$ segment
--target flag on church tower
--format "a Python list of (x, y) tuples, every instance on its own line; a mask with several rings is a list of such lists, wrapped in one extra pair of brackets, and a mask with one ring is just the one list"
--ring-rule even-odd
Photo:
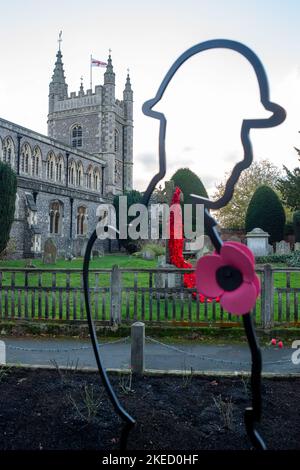
[(107, 63), (93, 58), (91, 56), (91, 66), (100, 67), (106, 67), (107, 65)]

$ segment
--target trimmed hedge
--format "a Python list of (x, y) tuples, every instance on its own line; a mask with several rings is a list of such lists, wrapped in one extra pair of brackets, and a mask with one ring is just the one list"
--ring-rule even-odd
[(6, 248), (9, 238), (11, 228), (14, 218), (15, 207), (15, 203), (17, 188), (17, 181), (16, 174), (8, 164), (0, 162), (0, 228), (1, 226), (0, 235), (0, 254)]
[(264, 185), (257, 188), (251, 199), (246, 213), (245, 224), (246, 231), (249, 232), (255, 228), (260, 228), (270, 234), (270, 243), (282, 240), (284, 236), (285, 218), (285, 214), (283, 206), (277, 194), (268, 186)]
[(293, 214), (293, 225), (295, 237), (295, 242), (300, 242), (300, 211), (295, 211)]
[(262, 264), (281, 263), (287, 264), (288, 267), (300, 267), (300, 251), (295, 251), (289, 254), (280, 254), (282, 255), (275, 254), (267, 256), (259, 256), (255, 258), (256, 263)]
[(256, 263), (262, 264), (275, 263), (285, 263), (287, 264), (291, 256), (291, 254), (274, 254), (270, 255), (264, 256), (259, 256), (255, 257), (255, 259)]
[(200, 178), (192, 171), (188, 168), (179, 168), (170, 179), (174, 182), (175, 187), (179, 187), (182, 192), (184, 197), (184, 201), (181, 205), (183, 211), (184, 204), (192, 204), (192, 227), (194, 231), (196, 228), (196, 215), (195, 211), (196, 203), (192, 199), (190, 195), (193, 194), (208, 198), (207, 192)]
[(181, 190), (184, 196), (184, 204), (191, 204), (192, 202), (190, 194), (194, 194), (202, 196), (207, 198), (208, 196), (207, 192), (202, 182), (198, 176), (188, 168), (182, 168), (177, 170), (171, 178), (175, 185), (175, 187), (178, 186)]

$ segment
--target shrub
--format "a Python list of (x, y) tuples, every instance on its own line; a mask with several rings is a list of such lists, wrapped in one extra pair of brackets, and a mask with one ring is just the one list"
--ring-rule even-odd
[(284, 231), (284, 236), (294, 235), (295, 232), (293, 223), (292, 222), (288, 222), (285, 224)]
[(289, 267), (300, 267), (300, 251), (295, 251), (290, 255), (288, 260), (287, 263)]
[(296, 242), (300, 242), (300, 211), (295, 211), (293, 214), (293, 224), (295, 236), (295, 240)]
[(282, 204), (277, 195), (269, 186), (260, 186), (254, 193), (251, 199), (247, 210), (245, 222), (246, 231), (248, 232), (257, 227), (262, 229), (270, 234), (270, 243), (283, 240), (285, 221), (285, 213)]
[(256, 262), (256, 263), (260, 264), (277, 263), (283, 263), (290, 267), (300, 267), (300, 251), (295, 251), (289, 254), (280, 254), (282, 255), (275, 254), (267, 256), (260, 256), (255, 258)]
[(165, 248), (159, 244), (151, 243), (147, 243), (149, 244), (145, 244), (142, 250), (142, 252), (149, 251), (154, 251), (152, 252), (156, 255), (154, 256), (160, 256), (165, 254)]
[(0, 260), (4, 260), (11, 257), (15, 252), (16, 250), (16, 240), (13, 238), (9, 238), (9, 239), (6, 246), (2, 252), (0, 254)]
[(260, 264), (277, 263), (288, 263), (289, 260), (291, 255), (289, 254), (271, 254), (273, 255), (261, 256), (257, 256), (255, 259), (256, 263)]
[(191, 199), (190, 194), (196, 194), (207, 198), (208, 195), (204, 186), (202, 182), (198, 176), (188, 168), (182, 168), (177, 170), (171, 178), (175, 185), (180, 188), (184, 196), (184, 203), (192, 203)]
[(15, 172), (11, 168), (10, 166), (5, 163), (0, 162), (0, 228), (1, 226), (0, 235), (0, 253), (2, 253), (5, 249), (7, 245), (11, 228), (14, 218), (15, 207), (15, 203), (17, 187), (17, 180)]

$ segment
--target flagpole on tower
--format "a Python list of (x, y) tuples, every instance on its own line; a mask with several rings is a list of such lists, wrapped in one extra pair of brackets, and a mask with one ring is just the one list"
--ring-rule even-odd
[(92, 53), (90, 56), (90, 88), (92, 91)]

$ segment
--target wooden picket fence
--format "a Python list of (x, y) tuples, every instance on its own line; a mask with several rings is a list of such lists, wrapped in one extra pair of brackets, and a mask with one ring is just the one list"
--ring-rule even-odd
[[(150, 269), (120, 268), (116, 266), (111, 269), (92, 269), (89, 274), (91, 307), (94, 320), (100, 324), (129, 323), (139, 320), (147, 323), (177, 325), (225, 325), (239, 326), (242, 319), (223, 310), (219, 303), (215, 301), (200, 302), (195, 289), (183, 288), (183, 275), (192, 270), (176, 269)], [(5, 320), (81, 321), (86, 320), (81, 269), (74, 269), (0, 268), (0, 319)], [(256, 269), (262, 283), (262, 292), (252, 312), (253, 318), (257, 326), (267, 329), (279, 324), (284, 325), (299, 325), (300, 268), (273, 268), (269, 265)]]

